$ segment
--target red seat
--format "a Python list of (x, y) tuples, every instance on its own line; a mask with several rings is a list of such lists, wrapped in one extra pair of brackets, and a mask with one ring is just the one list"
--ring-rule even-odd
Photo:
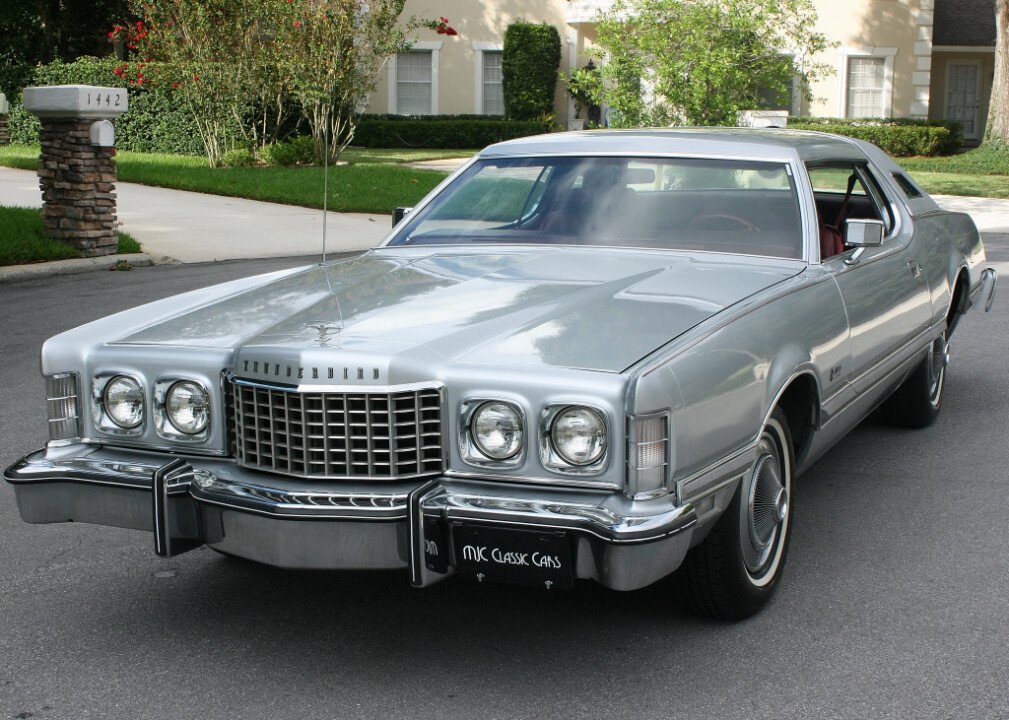
[(841, 229), (847, 216), (849, 203), (858, 175), (853, 171), (848, 180), (846, 192), (834, 225), (822, 224), (820, 228), (820, 245), (821, 261), (838, 254), (845, 252), (846, 247)]
[(832, 226), (825, 225), (820, 227), (820, 246), (821, 260), (825, 260), (830, 257), (845, 252), (845, 247), (843, 237), (840, 231)]

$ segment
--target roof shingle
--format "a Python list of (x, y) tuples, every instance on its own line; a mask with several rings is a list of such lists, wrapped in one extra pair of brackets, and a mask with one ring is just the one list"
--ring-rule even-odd
[(935, 0), (933, 41), (934, 45), (991, 47), (995, 45), (996, 34), (994, 0)]

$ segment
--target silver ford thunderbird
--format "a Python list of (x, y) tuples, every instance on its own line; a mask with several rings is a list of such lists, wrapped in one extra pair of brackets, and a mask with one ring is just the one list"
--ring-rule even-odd
[(665, 130), (558, 134), (507, 142), (487, 148), (404, 215), (383, 244), (357, 257), (231, 282), (132, 309), (56, 336), (42, 350), (50, 442), (6, 470), (23, 519), (29, 523), (88, 522), (153, 532), (155, 553), (168, 557), (199, 546), (279, 567), (317, 569), (405, 569), (416, 587), (458, 576), (560, 589), (589, 578), (617, 590), (634, 590), (676, 573), (670, 585), (696, 610), (716, 617), (745, 618), (765, 604), (780, 584), (788, 548), (794, 479), (871, 411), (905, 426), (926, 427), (942, 409), (950, 337), (962, 315), (977, 304), (990, 309), (997, 282), (970, 217), (943, 211), (893, 161), (873, 146), (845, 138), (793, 131)]

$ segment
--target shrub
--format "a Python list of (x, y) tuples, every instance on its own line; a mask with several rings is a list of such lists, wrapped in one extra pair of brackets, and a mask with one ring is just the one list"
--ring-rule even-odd
[(314, 164), (316, 157), (313, 136), (304, 135), (292, 138), (286, 141), (271, 144), (263, 147), (260, 153), (261, 157), (267, 164), (277, 166), (292, 166), (300, 164)]
[[(116, 119), (116, 144), (118, 149), (141, 152), (159, 152), (202, 156), (204, 148), (191, 114), (180, 97), (169, 88), (139, 88), (129, 87), (129, 110)], [(81, 84), (109, 87), (127, 87), (126, 81), (113, 72), (121, 63), (114, 59), (80, 58), (70, 64), (58, 61), (32, 68), (28, 75), (20, 74), (21, 84), (12, 89), (8, 97), (12, 105), (9, 119), (12, 142), (31, 145), (38, 143), (39, 120), (22, 108), (21, 93), (24, 86)], [(150, 74), (156, 74), (156, 64), (151, 64)]]
[(256, 159), (252, 151), (247, 148), (235, 148), (235, 149), (225, 152), (221, 160), (222, 167), (253, 167), (256, 163)]
[(13, 103), (15, 97), (19, 96), (22, 88), (27, 85), (32, 74), (34, 67), (31, 65), (20, 63), (8, 62), (0, 62), (0, 93), (4, 93), (8, 100)]
[(498, 115), (476, 114), (462, 114), (416, 115), (394, 114), (368, 114), (359, 116), (358, 120), (363, 120), (414, 121), (421, 120), (429, 122), (441, 121), (476, 120), (503, 120), (504, 116)]
[(532, 120), (552, 113), (561, 55), (561, 45), (559, 33), (553, 25), (519, 22), (511, 25), (505, 30), (503, 60), (503, 91), (506, 117), (515, 120)]
[(488, 119), (484, 116), (476, 116), (482, 119), (458, 119), (448, 116), (443, 119), (424, 118), (375, 119), (369, 116), (364, 116), (359, 119), (353, 141), (355, 145), (373, 148), (479, 148), (505, 140), (548, 132), (551, 128), (541, 121), (535, 120), (522, 121), (498, 119)]
[(788, 127), (792, 129), (821, 131), (855, 138), (873, 143), (889, 154), (895, 156), (929, 156), (953, 154), (960, 146), (957, 136), (948, 127), (932, 124), (882, 123), (884, 122), (859, 124), (854, 123), (834, 124), (820, 122), (810, 123), (794, 122), (790, 120)]
[[(946, 155), (955, 153), (961, 148), (963, 141), (962, 127), (959, 123), (951, 121), (936, 121), (905, 118), (863, 118), (793, 117), (789, 120), (789, 128), (817, 130), (864, 139), (881, 146), (879, 142), (868, 137), (891, 138), (895, 146), (920, 144), (925, 148), (931, 148), (929, 152), (898, 153), (887, 150), (890, 154), (933, 155)], [(907, 133), (874, 130), (873, 128), (912, 128)], [(929, 128), (938, 128), (947, 130), (946, 135), (920, 131)], [(842, 128), (856, 128), (848, 131)], [(857, 128), (869, 128), (865, 131)], [(919, 140), (912, 139), (918, 136)]]
[(16, 101), (12, 99), (8, 119), (10, 136), (12, 144), (29, 145), (39, 145), (40, 121), (38, 117), (26, 111), (20, 101), (20, 90)]

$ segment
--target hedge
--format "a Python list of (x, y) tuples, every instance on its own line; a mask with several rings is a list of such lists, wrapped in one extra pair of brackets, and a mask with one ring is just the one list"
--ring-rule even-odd
[(924, 156), (949, 155), (958, 151), (963, 143), (962, 126), (955, 122), (921, 120), (905, 118), (884, 119), (872, 118), (859, 119), (804, 117), (789, 118), (788, 127), (793, 129), (814, 130), (852, 137), (874, 143), (890, 154), (897, 156)]
[(481, 119), (464, 118), (460, 119), (450, 116), (436, 116), (422, 119), (400, 117), (393, 119), (382, 116), (362, 116), (358, 121), (353, 140), (353, 145), (374, 148), (479, 148), (505, 140), (548, 132), (550, 128), (541, 121), (521, 121), (498, 119), (488, 119), (484, 116), (475, 116)]
[[(202, 156), (204, 148), (190, 112), (180, 97), (167, 88), (136, 89), (129, 88), (129, 110), (115, 121), (117, 148), (136, 152), (159, 152)], [(69, 64), (57, 61), (30, 69), (30, 73), (9, 73), (0, 76), (0, 80), (10, 77), (18, 79), (20, 84), (10, 88), (11, 111), (9, 121), (12, 143), (32, 145), (38, 144), (39, 120), (21, 106), (21, 90), (26, 86), (65, 85), (78, 84), (111, 87), (126, 87), (125, 81), (112, 72), (120, 63), (116, 59), (81, 58)]]
[(447, 114), (435, 115), (419, 115), (387, 114), (369, 113), (358, 116), (362, 120), (412, 121), (422, 120), (427, 122), (438, 121), (481, 120), (503, 120), (504, 116), (498, 115), (476, 114), (459, 114), (451, 115)]
[(502, 66), (502, 77), (505, 114), (507, 118), (517, 120), (534, 120), (552, 113), (561, 55), (561, 41), (557, 30), (553, 25), (518, 22), (507, 27), (504, 36)]

